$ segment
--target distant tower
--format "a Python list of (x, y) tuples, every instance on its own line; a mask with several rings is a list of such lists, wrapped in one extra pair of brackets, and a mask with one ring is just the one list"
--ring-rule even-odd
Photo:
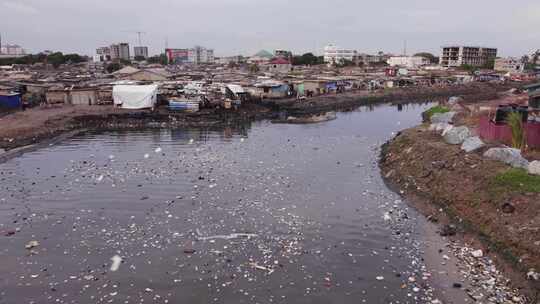
[(405, 39), (404, 41), (403, 56), (407, 56), (407, 42)]

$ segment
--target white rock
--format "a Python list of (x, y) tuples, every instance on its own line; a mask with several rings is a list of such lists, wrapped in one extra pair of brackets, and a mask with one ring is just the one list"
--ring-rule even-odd
[(471, 254), (473, 257), (478, 258), (483, 257), (483, 251), (479, 249), (479, 250), (472, 251)]
[(527, 169), (529, 164), (527, 160), (522, 157), (520, 150), (511, 148), (492, 148), (484, 153), (484, 157), (491, 159), (500, 161), (510, 165), (515, 168), (520, 168)]
[(446, 132), (445, 132), (443, 136), (446, 143), (454, 145), (461, 144), (468, 138), (471, 134), (468, 128), (464, 126), (459, 126), (461, 127), (455, 127)]
[(445, 123), (447, 124), (452, 122), (454, 115), (455, 117), (456, 112), (448, 112), (444, 113), (436, 113), (432, 115), (430, 120), (431, 120), (432, 123)]
[(453, 127), (452, 126), (446, 123), (433, 123), (435, 124), (431, 124), (429, 128), (430, 131), (435, 131), (439, 132), (444, 130), (449, 127)]
[(528, 168), (528, 173), (534, 175), (540, 175), (540, 161), (533, 161), (529, 163)]
[(454, 128), (454, 126), (449, 124), (447, 125), (446, 125), (442, 131), (443, 131), (442, 134), (442, 136), (444, 136), (450, 131)]
[(463, 143), (461, 147), (461, 149), (468, 153), (476, 150), (479, 149), (484, 146), (484, 145), (483, 141), (477, 136), (473, 136), (475, 137), (468, 137)]

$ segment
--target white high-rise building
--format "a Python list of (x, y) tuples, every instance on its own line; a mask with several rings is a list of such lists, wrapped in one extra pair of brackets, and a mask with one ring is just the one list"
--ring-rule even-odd
[(11, 55), (18, 56), (25, 55), (26, 53), (24, 49), (21, 46), (13, 44), (5, 44), (7, 45), (2, 45), (0, 49), (0, 54), (5, 55)]
[(134, 49), (134, 57), (141, 57), (145, 59), (148, 58), (148, 47), (144, 46), (135, 46)]
[(195, 46), (194, 48), (188, 50), (188, 62), (193, 64), (214, 63), (214, 51), (211, 49), (207, 49), (203, 47), (199, 46)]
[(337, 46), (333, 44), (328, 44), (324, 49), (324, 62), (329, 64), (334, 63), (340, 63), (344, 61), (354, 61), (359, 53), (356, 50), (344, 49)]

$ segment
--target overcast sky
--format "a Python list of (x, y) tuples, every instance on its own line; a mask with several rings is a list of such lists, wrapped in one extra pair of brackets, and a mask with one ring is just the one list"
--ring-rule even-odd
[(402, 53), (404, 40), (408, 41), (408, 52), (429, 51), (438, 54), (441, 45), (451, 43), (463, 43), (498, 47), (500, 56), (518, 56), (540, 47), (540, 0), (454, 0), (450, 1), (428, 0), (388, 0), (384, 1), (340, 0), (144, 0), (0, 0), (0, 31), (4, 42), (19, 44), (32, 53), (48, 49), (92, 55), (96, 47), (122, 41), (135, 45), (137, 41), (136, 31), (144, 31), (143, 44), (148, 45), (153, 55), (163, 51), (167, 39), (169, 47), (180, 48), (200, 45), (215, 49), (216, 56), (241, 54), (250, 55), (261, 49), (272, 50), (278, 48), (288, 49), (296, 53), (312, 51), (320, 54), (325, 44), (331, 43), (369, 53), (381, 50), (394, 53)]

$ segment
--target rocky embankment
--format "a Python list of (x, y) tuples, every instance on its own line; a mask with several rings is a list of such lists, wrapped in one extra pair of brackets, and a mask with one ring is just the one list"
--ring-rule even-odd
[[(466, 127), (451, 127), (445, 129), (445, 136), (441, 136), (442, 126), (425, 124), (402, 132), (383, 146), (380, 164), (383, 175), (389, 184), (400, 192), (432, 221), (441, 223), (441, 235), (450, 237), (449, 245), (460, 256), (459, 269), (477, 284), (468, 292), (472, 299), (484, 303), (510, 303), (520, 301), (519, 297), (508, 293), (509, 288), (528, 296), (527, 303), (539, 303), (540, 287), (540, 197), (540, 176), (530, 175), (524, 168), (525, 159), (519, 159), (515, 164), (510, 162), (504, 163), (502, 157), (493, 157), (494, 153), (500, 156), (501, 148), (479, 142)], [(503, 271), (508, 280), (501, 278), (499, 270)]]

